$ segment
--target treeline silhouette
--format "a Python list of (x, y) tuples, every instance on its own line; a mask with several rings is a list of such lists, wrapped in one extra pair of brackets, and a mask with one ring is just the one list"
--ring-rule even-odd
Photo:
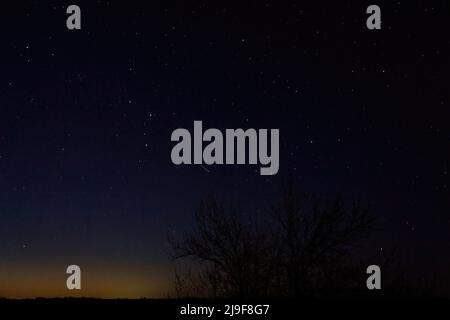
[(397, 262), (396, 256), (392, 254), (376, 260), (383, 272), (382, 290), (369, 291), (366, 286), (366, 267), (371, 264), (355, 254), (377, 227), (375, 216), (369, 207), (358, 201), (347, 205), (340, 197), (326, 201), (314, 196), (299, 193), (290, 185), (284, 192), (280, 200), (268, 210), (269, 214), (259, 220), (252, 215), (238, 209), (227, 207), (211, 196), (202, 202), (195, 216), (195, 226), (193, 230), (177, 238), (170, 235), (171, 260), (184, 262), (175, 269), (174, 284), (176, 297), (229, 298), (318, 298), (413, 297), (434, 296), (436, 291), (435, 285), (414, 280), (403, 273)]

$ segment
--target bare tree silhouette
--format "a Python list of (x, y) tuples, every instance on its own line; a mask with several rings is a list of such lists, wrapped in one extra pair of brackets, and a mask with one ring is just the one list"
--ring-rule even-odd
[(341, 199), (337, 198), (330, 202), (307, 196), (301, 196), (290, 186), (279, 203), (272, 207), (269, 222), (261, 229), (258, 224), (248, 222), (247, 216), (234, 210), (229, 210), (212, 198), (204, 201), (196, 215), (196, 228), (179, 239), (170, 238), (173, 260), (189, 258), (195, 263), (196, 272), (176, 273), (176, 285), (178, 294), (214, 297), (287, 297), (314, 296), (318, 292), (330, 289), (344, 272), (350, 270), (346, 266), (351, 248), (357, 245), (371, 230), (374, 224), (374, 219), (369, 210), (356, 203), (347, 209)]

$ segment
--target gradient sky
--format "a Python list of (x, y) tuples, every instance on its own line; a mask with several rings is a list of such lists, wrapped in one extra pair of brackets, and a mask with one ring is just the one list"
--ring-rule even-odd
[[(104, 297), (162, 297), (169, 291), (172, 266), (168, 259), (167, 234), (191, 229), (195, 208), (211, 191), (222, 199), (262, 210), (278, 195), (287, 180), (292, 180), (304, 190), (330, 197), (338, 193), (349, 199), (362, 199), (372, 205), (383, 226), (370, 243), (371, 254), (399, 247), (415, 272), (436, 273), (448, 281), (450, 242), (449, 192), (450, 180), (449, 71), (448, 3), (442, 0), (413, 5), (410, 1), (379, 1), (383, 22), (381, 31), (368, 31), (365, 25), (367, 1), (343, 1), (330, 5), (322, 3), (303, 5), (296, 2), (252, 1), (242, 5), (206, 1), (131, 5), (106, 1), (76, 1), (82, 11), (82, 31), (66, 30), (66, 1), (26, 1), (19, 5), (2, 4), (0, 24), (2, 39), (0, 89), (0, 296), (21, 297), (82, 295)], [(170, 162), (171, 132), (180, 127), (192, 130), (193, 120), (202, 120), (205, 128), (280, 128), (280, 172), (275, 177), (259, 176), (259, 166), (177, 167)], [(65, 267), (76, 263), (82, 268), (82, 293), (65, 290)]]

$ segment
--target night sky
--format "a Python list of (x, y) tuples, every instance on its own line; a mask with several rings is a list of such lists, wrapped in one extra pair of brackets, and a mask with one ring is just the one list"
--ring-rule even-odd
[[(371, 205), (380, 222), (379, 230), (370, 240), (368, 255), (379, 256), (392, 249), (400, 250), (405, 263), (417, 274), (434, 274), (450, 288), (450, 183), (449, 36), (450, 6), (447, 1), (377, 1), (382, 13), (382, 30), (366, 29), (366, 9), (372, 2), (340, 1), (333, 4), (266, 1), (239, 3), (200, 1), (163, 2), (159, 4), (100, 1), (26, 1), (21, 4), (1, 4), (0, 99), (0, 297), (24, 297), (82, 295), (100, 297), (161, 297), (170, 290), (173, 267), (168, 257), (167, 234), (190, 230), (198, 203), (212, 192), (219, 198), (261, 211), (276, 199), (287, 181), (293, 181), (300, 189), (330, 198), (339, 193), (346, 199), (361, 199)], [(171, 161), (171, 132), (179, 127), (193, 131), (193, 120), (202, 120), (205, 128), (280, 128), (280, 170), (276, 176), (260, 176), (259, 165), (175, 166)], [(66, 266), (77, 263), (82, 269), (83, 290), (77, 293), (66, 290)], [(66, 7), (78, 3), (82, 13), (82, 30), (69, 31), (66, 27)]]

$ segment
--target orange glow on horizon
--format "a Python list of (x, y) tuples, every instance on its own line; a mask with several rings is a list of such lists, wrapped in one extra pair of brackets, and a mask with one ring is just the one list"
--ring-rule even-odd
[(43, 270), (37, 267), (32, 267), (25, 269), (23, 266), (6, 270), (4, 267), (0, 267), (0, 298), (24, 299), (41, 297), (46, 298), (79, 297), (88, 297), (108, 299), (117, 298), (159, 298), (167, 296), (169, 286), (167, 284), (169, 280), (165, 278), (163, 274), (148, 274), (131, 267), (128, 271), (104, 268), (96, 268), (94, 272), (82, 267), (81, 290), (68, 290), (66, 286), (67, 275), (64, 269), (53, 270), (49, 269)]

